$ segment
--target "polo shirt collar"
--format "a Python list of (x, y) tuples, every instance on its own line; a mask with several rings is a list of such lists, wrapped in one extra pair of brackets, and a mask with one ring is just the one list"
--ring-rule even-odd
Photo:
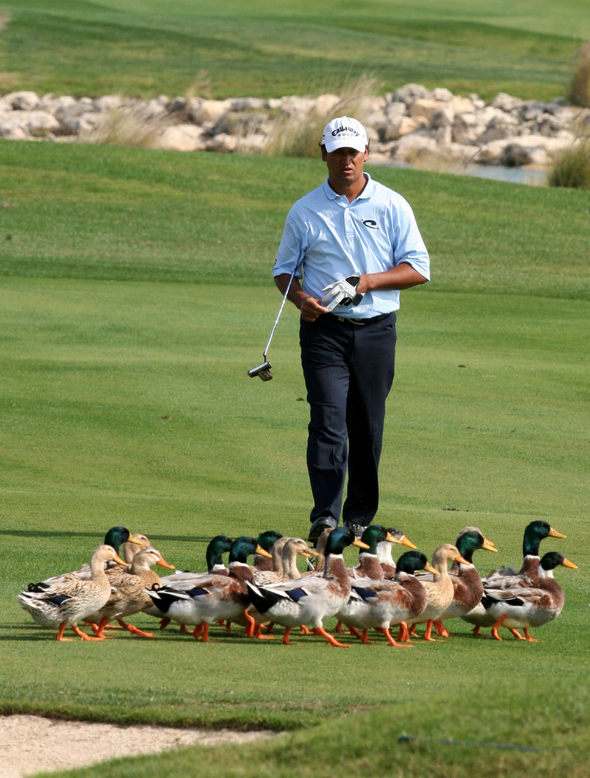
[[(368, 172), (362, 171), (366, 179), (366, 184), (361, 194), (354, 200), (361, 200), (370, 198), (374, 188), (374, 182)], [(345, 196), (337, 193), (332, 189), (329, 183), (329, 179), (327, 178), (323, 185), (324, 193), (328, 199), (335, 200)]]

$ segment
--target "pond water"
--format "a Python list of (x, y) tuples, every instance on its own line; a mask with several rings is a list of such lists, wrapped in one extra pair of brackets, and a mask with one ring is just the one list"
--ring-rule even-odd
[[(495, 165), (468, 165), (449, 169), (442, 169), (437, 172), (471, 176), (507, 182), (535, 186), (546, 186), (548, 172), (546, 169), (522, 167), (510, 167)], [(383, 163), (387, 166), (394, 167), (411, 167), (411, 165), (400, 163)]]
[(470, 165), (460, 172), (460, 174), (527, 185), (538, 186), (546, 186), (548, 171), (544, 169), (520, 167), (488, 166), (481, 165)]

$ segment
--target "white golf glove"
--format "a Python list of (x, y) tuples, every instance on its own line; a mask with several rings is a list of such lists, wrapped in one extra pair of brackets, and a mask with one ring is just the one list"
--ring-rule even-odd
[(352, 276), (336, 281), (324, 287), (321, 291), (325, 293), (321, 301), (330, 312), (338, 305), (346, 306), (357, 305), (361, 300), (363, 295), (357, 292), (356, 288), (360, 278), (359, 276)]

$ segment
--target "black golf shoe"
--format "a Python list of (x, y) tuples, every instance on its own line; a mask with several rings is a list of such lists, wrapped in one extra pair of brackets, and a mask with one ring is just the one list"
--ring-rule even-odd
[(357, 538), (361, 538), (364, 532), (370, 524), (364, 525), (359, 524), (352, 522), (344, 522), (344, 526), (353, 531)]
[(338, 522), (333, 516), (320, 516), (313, 521), (310, 527), (308, 542), (313, 543), (315, 547), (320, 536), (325, 529), (333, 530), (338, 526)]

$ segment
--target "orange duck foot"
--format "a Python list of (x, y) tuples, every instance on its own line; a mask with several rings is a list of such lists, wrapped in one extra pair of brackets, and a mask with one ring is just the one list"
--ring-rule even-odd
[[(92, 635), (92, 636), (85, 633), (76, 625), (71, 625), (71, 628), (80, 639), (86, 641), (100, 641), (104, 640), (104, 636)], [(63, 637), (63, 630), (60, 625), (60, 632), (57, 637), (58, 640), (69, 640)], [(63, 625), (64, 630), (66, 625)]]
[(433, 642), (438, 642), (431, 635), (432, 630), (433, 626), (433, 620), (429, 620), (427, 623), (427, 627), (423, 637), (426, 641)]
[[(364, 630), (362, 633), (357, 629), (353, 626), (347, 625), (350, 634), (358, 638), (361, 642), (367, 644), (371, 642), (368, 639), (368, 630)], [(344, 634), (344, 629), (340, 631)]]
[(503, 623), (506, 618), (506, 614), (503, 614), (497, 622), (492, 626), (491, 633), (493, 638), (499, 641), (503, 640), (498, 633), (498, 629)]
[(134, 625), (126, 622), (122, 619), (118, 619), (118, 623), (121, 627), (126, 629), (131, 633), (140, 637), (149, 638), (153, 638), (153, 634), (142, 630)]
[(396, 642), (388, 628), (375, 628), (378, 632), (385, 635), (389, 644), (394, 647), (404, 647), (402, 648), (410, 647), (414, 647), (409, 644), (404, 644)]
[(271, 634), (263, 634), (262, 629), (263, 631), (263, 625), (259, 624), (256, 624), (253, 637), (260, 640), (273, 640), (274, 636)]
[(512, 633), (514, 637), (520, 640), (526, 640), (526, 638), (518, 632), (518, 630), (514, 628), (508, 628), (511, 633)]
[(331, 645), (335, 647), (340, 647), (346, 648), (350, 647), (346, 644), (341, 643), (334, 638), (334, 636), (327, 632), (323, 627), (313, 629), (313, 634), (318, 635), (324, 637), (327, 642)]

